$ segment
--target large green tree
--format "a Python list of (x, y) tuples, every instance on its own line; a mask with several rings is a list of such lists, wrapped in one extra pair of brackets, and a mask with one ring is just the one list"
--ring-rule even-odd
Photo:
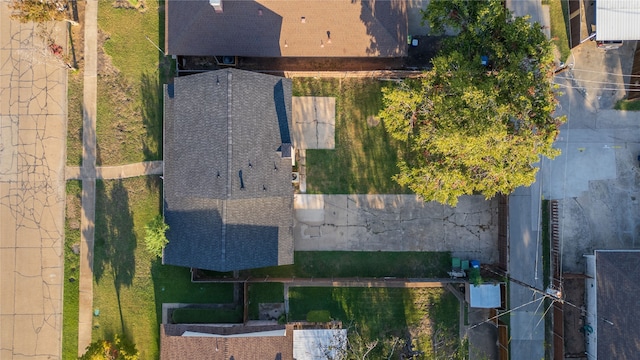
[(409, 150), (399, 163), (400, 173), (394, 178), (399, 184), (407, 186), (427, 201), (433, 200), (454, 206), (461, 195), (480, 193), (490, 198), (499, 193), (508, 194), (520, 186), (528, 186), (534, 182), (537, 169), (534, 164), (540, 160), (540, 155), (553, 158), (560, 153), (552, 145), (563, 119), (552, 116), (556, 103), (552, 80), (554, 64), (551, 45), (537, 24), (531, 24), (526, 18), (514, 18), (499, 0), (432, 0), (422, 15), (434, 33), (441, 33), (447, 28), (457, 32), (457, 36), (446, 38), (439, 53), (432, 60), (432, 67), (420, 80), (407, 80), (395, 86), (384, 89), (384, 108), (381, 115), (387, 130), (394, 138), (406, 142)]

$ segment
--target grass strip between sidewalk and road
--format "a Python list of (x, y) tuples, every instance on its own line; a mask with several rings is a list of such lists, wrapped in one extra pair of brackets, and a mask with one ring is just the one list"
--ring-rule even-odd
[(74, 246), (78, 252), (81, 239), (80, 228), (81, 196), (82, 186), (81, 181), (68, 181), (66, 185), (66, 204), (65, 227), (64, 256), (63, 322), (62, 345), (62, 357), (65, 359), (77, 359), (78, 349), (79, 298), (79, 275), (80, 255), (74, 252)]

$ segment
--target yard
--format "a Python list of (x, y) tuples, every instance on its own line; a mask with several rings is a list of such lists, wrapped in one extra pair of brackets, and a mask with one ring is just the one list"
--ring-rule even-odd
[(276, 277), (318, 278), (323, 277), (329, 278), (334, 277), (415, 277), (446, 277), (450, 264), (450, 254), (446, 252), (352, 252), (324, 251), (322, 252), (295, 252), (293, 265), (270, 267), (243, 272), (241, 276), (261, 277), (265, 276)]
[(330, 313), (331, 318), (342, 321), (344, 328), (349, 328), (349, 340), (352, 347), (379, 341), (368, 358), (387, 358), (392, 351), (400, 359), (400, 353), (408, 351), (405, 347), (407, 342), (413, 345), (413, 350), (425, 353), (419, 358), (449, 358), (459, 350), (458, 329), (458, 317), (459, 305), (457, 299), (450, 293), (443, 289), (356, 288), (331, 288), (293, 287), (289, 290), (289, 302), (290, 306), (289, 321), (305, 320), (310, 311), (324, 310)]
[(127, 8), (115, 8), (112, 2), (99, 2), (99, 37), (97, 122), (96, 126), (97, 144), (97, 165), (113, 165), (160, 159), (162, 154), (161, 143), (162, 119), (162, 85), (171, 75), (171, 61), (163, 56), (156, 47), (164, 43), (164, 17), (163, 4), (155, 0), (145, 0), (144, 11)]
[(307, 150), (307, 192), (329, 194), (364, 194), (409, 193), (408, 189), (403, 188), (392, 180), (392, 176), (398, 172), (397, 161), (402, 150), (399, 144), (390, 138), (380, 120), (376, 117), (382, 106), (382, 87), (386, 85), (380, 81), (372, 79), (332, 79), (294, 78), (293, 83), (293, 96), (327, 96), (336, 98), (335, 150)]
[(99, 310), (99, 315), (94, 318), (93, 340), (109, 338), (115, 334), (123, 334), (133, 340), (140, 352), (140, 359), (152, 359), (158, 357), (159, 326), (162, 303), (230, 303), (233, 299), (232, 284), (194, 284), (189, 281), (189, 269), (162, 265), (147, 252), (144, 243), (144, 225), (160, 212), (160, 183), (158, 177), (141, 177), (123, 180), (98, 181), (96, 187), (96, 221), (94, 253), (94, 309)]

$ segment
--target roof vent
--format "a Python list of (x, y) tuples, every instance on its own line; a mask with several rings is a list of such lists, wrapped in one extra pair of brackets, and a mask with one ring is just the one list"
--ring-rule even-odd
[(301, 23), (306, 23), (306, 17), (301, 17)]
[(216, 13), (222, 13), (223, 11), (222, 0), (209, 0), (210, 5), (213, 7)]

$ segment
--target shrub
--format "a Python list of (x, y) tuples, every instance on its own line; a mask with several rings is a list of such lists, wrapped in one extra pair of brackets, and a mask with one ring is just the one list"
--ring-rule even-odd
[(160, 215), (158, 215), (150, 222), (145, 226), (145, 241), (147, 250), (153, 255), (157, 257), (162, 257), (162, 252), (168, 241), (166, 237), (166, 231), (170, 228), (164, 221), (163, 217)]

